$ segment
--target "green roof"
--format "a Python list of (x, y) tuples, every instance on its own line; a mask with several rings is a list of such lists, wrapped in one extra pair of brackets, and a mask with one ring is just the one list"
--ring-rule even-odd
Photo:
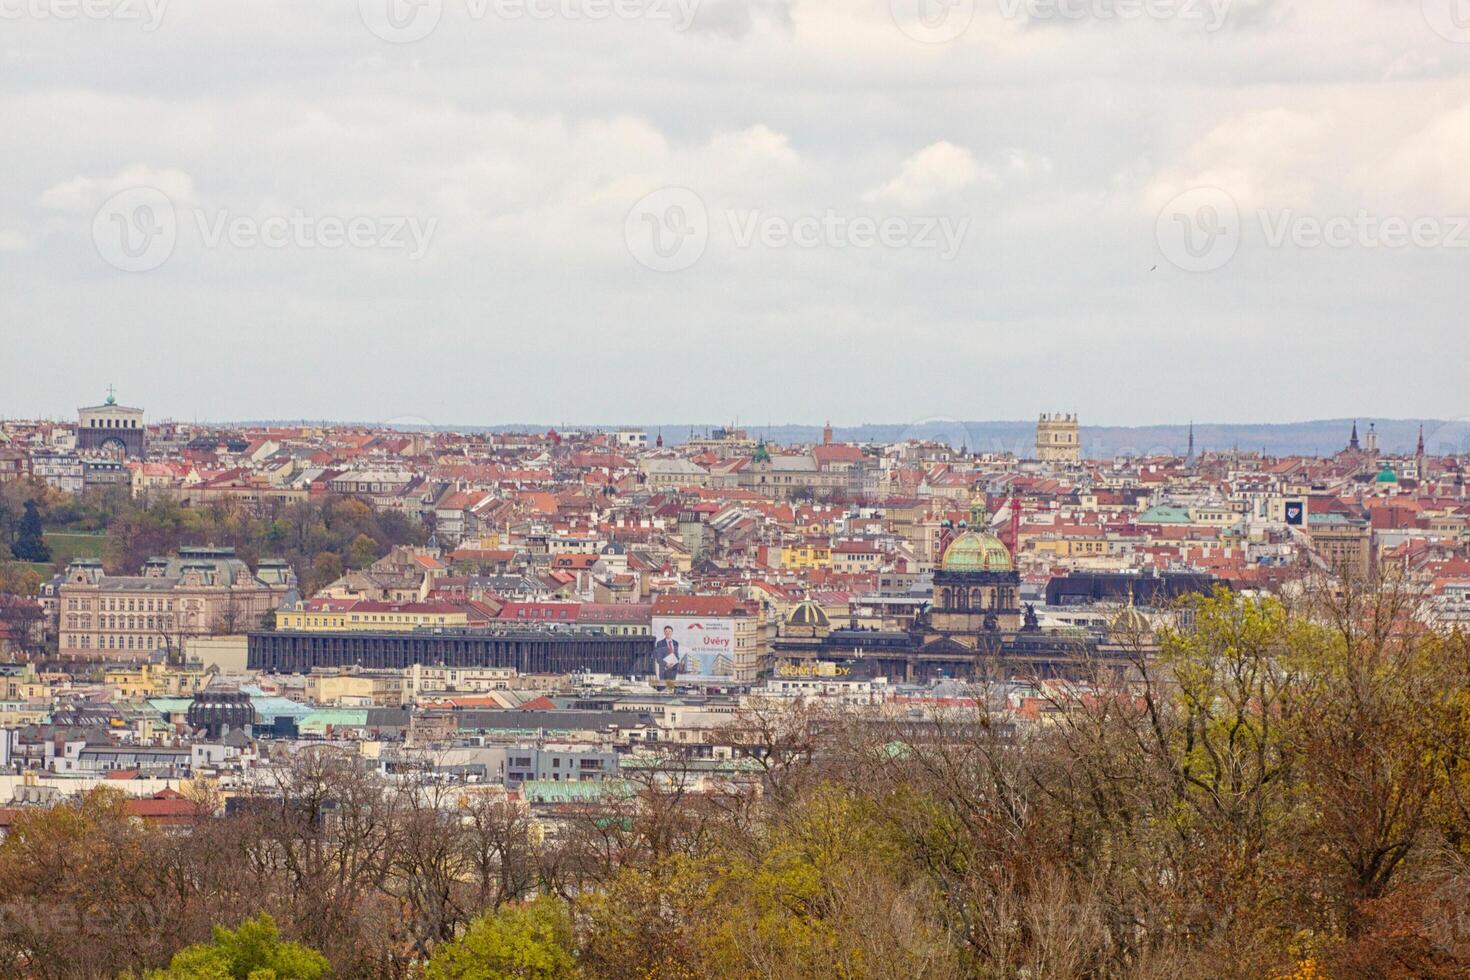
[(522, 792), (527, 801), (551, 803), (578, 802), (593, 802), (607, 797), (626, 798), (634, 795), (633, 784), (624, 780), (599, 780), (577, 781), (529, 780), (521, 784)]
[(1375, 482), (1380, 483), (1394, 483), (1398, 482), (1398, 478), (1390, 466), (1385, 465), (1375, 478)]
[(166, 716), (177, 713), (185, 713), (193, 702), (193, 697), (162, 697), (147, 699), (147, 704), (161, 715)]
[(1135, 523), (1142, 524), (1187, 524), (1192, 522), (1187, 509), (1175, 506), (1162, 504), (1151, 507), (1137, 517)]
[(363, 727), (367, 725), (367, 709), (321, 709), (313, 711), (298, 721), (298, 730), (314, 732), (323, 731), (328, 727)]
[(948, 545), (941, 559), (941, 568), (946, 571), (970, 572), (975, 571), (1004, 572), (1012, 570), (1013, 566), (1011, 555), (1003, 543), (994, 535), (983, 531), (969, 530), (959, 535)]

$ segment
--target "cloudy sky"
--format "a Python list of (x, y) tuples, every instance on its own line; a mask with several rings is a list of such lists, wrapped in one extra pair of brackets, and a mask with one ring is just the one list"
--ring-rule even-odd
[(1086, 422), (1259, 421), (1360, 415), (1467, 417), (1470, 338), (1470, 2), (1454, 0), (480, 0), (0, 0), (0, 147), (7, 163), (0, 193), (0, 414), (68, 416), (113, 385), (154, 419), (324, 418), (452, 423), (869, 422), (1030, 417), (1041, 410), (1077, 410)]

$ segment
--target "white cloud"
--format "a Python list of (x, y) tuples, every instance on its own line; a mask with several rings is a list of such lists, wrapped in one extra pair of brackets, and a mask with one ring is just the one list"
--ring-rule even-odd
[(908, 208), (928, 205), (955, 191), (968, 187), (981, 177), (981, 170), (971, 150), (941, 140), (926, 147), (905, 160), (898, 175), (884, 184), (865, 193), (864, 200), (889, 203)]
[(131, 166), (109, 177), (104, 178), (77, 176), (47, 187), (39, 196), (38, 203), (43, 209), (76, 215), (92, 212), (111, 195), (123, 190), (142, 187), (150, 187), (161, 191), (177, 205), (194, 200), (194, 181), (188, 173), (174, 169), (156, 169), (141, 164)]
[[(33, 363), (67, 363), (79, 386), (148, 389), (150, 413), (210, 418), (290, 414), (379, 417), (376, 392), (395, 391), (394, 412), (448, 421), (744, 418), (759, 410), (779, 419), (1023, 416), (1060, 403), (1096, 418), (1234, 417), (1439, 411), (1464, 416), (1454, 366), (1467, 356), (1460, 256), (1417, 251), (1239, 255), (1221, 272), (1184, 281), (1160, 267), (1153, 225), (1158, 205), (1198, 183), (1226, 187), (1245, 208), (1463, 210), (1470, 207), (1463, 165), (1470, 152), (1470, 50), (1431, 31), (1415, 4), (1237, 2), (1220, 32), (1149, 20), (1032, 26), (983, 1), (965, 32), (949, 44), (921, 44), (896, 26), (887, 0), (719, 0), (685, 33), (653, 20), (472, 19), (450, 2), (438, 31), (415, 44), (388, 45), (364, 29), (356, 4), (175, 4), (151, 34), (109, 24), (9, 22), (0, 109), (7, 178), (0, 190), (0, 245), (25, 260), (0, 263), (0, 323), (44, 325), (3, 341)], [(429, 258), (415, 265), (337, 253), (200, 252), (184, 242), (164, 269), (121, 277), (99, 263), (86, 220), (106, 196), (133, 185), (158, 186), (178, 202), (237, 213), (410, 214), (440, 221)], [(733, 249), (716, 233), (701, 263), (677, 276), (646, 274), (620, 238), (630, 206), (663, 185), (694, 188), (716, 216), (726, 209), (790, 216), (843, 212), (974, 216), (963, 252), (951, 263), (886, 249)], [(1287, 323), (1297, 343), (1367, 347), (1384, 322), (1412, 324), (1412, 342), (1308, 378), (1262, 374), (1259, 338)], [(1135, 373), (1141, 346), (1163, 363), (1196, 363), (1198, 335), (1227, 338), (1217, 363), (1174, 387), (1092, 384)], [(1078, 363), (997, 373), (977, 392), (974, 371), (1003, 344), (1031, 336)], [(719, 384), (688, 384), (655, 410), (635, 385), (546, 383), (556, 378), (685, 377), (720, 350)], [(38, 371), (0, 389), (0, 414), (69, 412), (75, 398)], [(880, 359), (883, 386), (811, 384), (810, 363), (849, 378)], [(218, 355), (265, 330), (271, 349)], [(1413, 387), (1374, 384), (1392, 374), (1416, 377)]]

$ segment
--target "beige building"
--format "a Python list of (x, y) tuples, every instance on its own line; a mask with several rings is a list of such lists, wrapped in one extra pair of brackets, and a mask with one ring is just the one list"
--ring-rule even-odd
[(409, 631), (426, 628), (463, 628), (469, 624), (464, 608), (441, 602), (377, 602), (366, 600), (343, 600), (318, 597), (276, 610), (276, 629), (281, 630), (345, 631)]
[(1080, 426), (1075, 414), (1061, 413), (1042, 413), (1039, 419), (1036, 430), (1036, 453), (1039, 460), (1047, 462), (1076, 464), (1080, 461)]
[(104, 685), (115, 690), (119, 700), (132, 701), (156, 697), (192, 696), (205, 688), (210, 681), (212, 675), (198, 665), (176, 668), (161, 664), (149, 664), (108, 669), (104, 673)]
[(1373, 570), (1372, 529), (1368, 521), (1337, 513), (1308, 514), (1308, 532), (1312, 548), (1325, 567), (1335, 574), (1366, 578)]
[(64, 658), (103, 660), (144, 660), (158, 651), (176, 657), (189, 636), (241, 633), (259, 626), (265, 616), (282, 604), (295, 588), (294, 574), (285, 561), (263, 559), (255, 573), (229, 548), (198, 547), (181, 549), (177, 557), (149, 559), (138, 576), (108, 576), (99, 561), (84, 558), (69, 565), (58, 593), (59, 654)]

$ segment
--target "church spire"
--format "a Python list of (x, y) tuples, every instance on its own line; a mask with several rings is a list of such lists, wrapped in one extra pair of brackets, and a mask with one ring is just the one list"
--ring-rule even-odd
[(984, 491), (977, 491), (972, 498), (970, 510), (970, 519), (969, 526), (973, 529), (978, 529), (983, 531), (988, 523), (988, 509)]
[(1358, 451), (1360, 447), (1357, 423), (1354, 419), (1349, 442), (1347, 448), (1352, 451)]

